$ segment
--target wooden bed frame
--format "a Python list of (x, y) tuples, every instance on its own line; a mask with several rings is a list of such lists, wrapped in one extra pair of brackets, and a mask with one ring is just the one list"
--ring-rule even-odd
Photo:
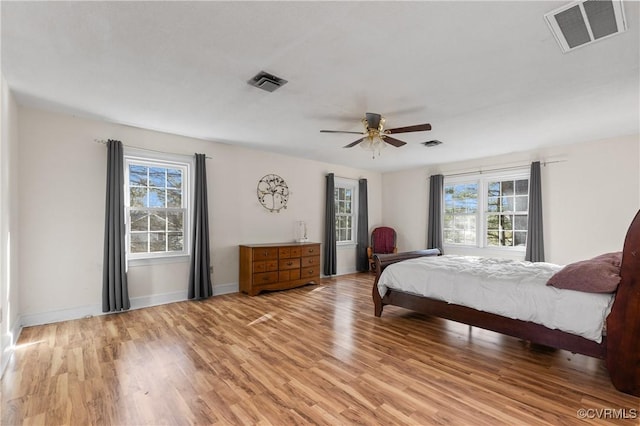
[(439, 250), (425, 250), (384, 255), (375, 255), (376, 275), (372, 292), (375, 316), (380, 317), (385, 305), (392, 305), (490, 330), (522, 339), (538, 344), (604, 359), (613, 384), (618, 390), (636, 396), (640, 396), (640, 210), (630, 225), (624, 242), (620, 281), (611, 312), (607, 318), (607, 332), (600, 344), (582, 337), (546, 327), (530, 322), (512, 319), (462, 306), (399, 291), (389, 289), (383, 298), (379, 294), (377, 285), (383, 270), (391, 264), (404, 260), (418, 257), (439, 255)]

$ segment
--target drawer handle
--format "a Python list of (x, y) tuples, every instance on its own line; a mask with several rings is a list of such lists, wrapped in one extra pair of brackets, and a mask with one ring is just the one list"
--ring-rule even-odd
[(315, 272), (313, 270), (309, 270), (308, 273), (308, 275), (311, 275)]
[(264, 253), (264, 257), (268, 257), (268, 251), (265, 250)]
[(313, 260), (312, 259), (308, 259), (308, 263), (311, 264), (313, 263)]
[(289, 266), (293, 265), (293, 262), (289, 261), (288, 263), (287, 261), (287, 266)]

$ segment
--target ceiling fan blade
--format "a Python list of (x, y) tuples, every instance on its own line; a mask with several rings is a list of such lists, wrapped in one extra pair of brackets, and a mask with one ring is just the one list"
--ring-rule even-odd
[(381, 119), (381, 115), (376, 113), (366, 113), (366, 119), (368, 128), (373, 129), (378, 129)]
[(328, 130), (320, 130), (320, 132), (327, 133), (338, 133), (355, 134), (365, 134), (362, 132), (346, 131)]
[(401, 141), (397, 139), (393, 138), (389, 136), (386, 136), (382, 139), (386, 142), (396, 147), (400, 147), (406, 144), (406, 142)]
[(385, 133), (391, 134), (398, 133), (415, 132), (422, 131), (427, 131), (431, 130), (431, 125), (427, 123), (426, 124), (422, 124), (410, 126), (396, 128), (390, 129), (385, 130)]
[(346, 148), (350, 148), (357, 145), (365, 139), (364, 137), (363, 137), (343, 147)]

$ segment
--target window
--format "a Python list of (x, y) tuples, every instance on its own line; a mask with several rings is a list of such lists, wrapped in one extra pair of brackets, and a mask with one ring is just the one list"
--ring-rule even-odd
[(335, 197), (336, 242), (339, 244), (356, 244), (356, 239), (357, 189), (356, 183), (352, 181), (344, 179), (336, 179), (334, 191)]
[(524, 247), (526, 242), (528, 219), (528, 179), (489, 181), (487, 187), (486, 232), (486, 240), (487, 246), (500, 247)]
[(190, 164), (186, 163), (131, 157), (125, 157), (125, 196), (127, 231), (127, 252), (130, 259), (183, 255), (188, 255), (187, 237), (188, 233), (188, 191)]
[(445, 179), (444, 192), (443, 236), (445, 244), (484, 247), (518, 248), (523, 249), (526, 245), (528, 217), (528, 173), (512, 175), (496, 175), (483, 178), (477, 177), (470, 177), (454, 179)]
[(478, 183), (462, 183), (449, 185), (445, 185), (444, 192), (445, 196), (444, 201), (445, 210), (444, 215), (444, 242), (456, 244), (476, 245), (477, 229), (478, 197)]

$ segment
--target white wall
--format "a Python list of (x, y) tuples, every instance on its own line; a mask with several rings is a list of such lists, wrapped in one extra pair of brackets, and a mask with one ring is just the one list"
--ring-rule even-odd
[[(542, 167), (545, 252), (547, 261), (562, 264), (594, 256), (605, 252), (621, 250), (626, 231), (633, 217), (640, 207), (640, 148), (639, 135), (582, 143), (471, 161), (438, 165), (427, 168), (383, 174), (382, 191), (384, 195), (383, 216), (386, 223), (398, 230), (400, 251), (425, 249), (428, 208), (428, 175), (440, 173), (444, 174), (527, 164), (535, 160), (562, 161)], [(505, 255), (505, 253), (476, 250), (448, 249), (447, 253)], [(514, 257), (522, 259), (525, 253), (517, 253)]]
[(421, 168), (392, 173), (384, 173), (382, 179), (382, 192), (384, 196), (382, 215), (384, 219), (384, 225), (394, 228), (397, 233), (397, 242), (398, 252), (426, 249), (427, 230), (429, 183), (428, 179), (429, 175), (428, 169)]
[[(631, 218), (640, 205), (640, 144), (637, 136), (599, 141), (427, 168), (380, 174), (227, 145), (38, 110), (17, 107), (3, 85), (2, 136), (3, 194), (15, 201), (2, 204), (5, 244), (11, 231), (12, 284), (19, 280), (19, 303), (15, 290), (10, 297), (15, 308), (10, 315), (20, 314), (25, 325), (100, 313), (106, 148), (93, 139), (118, 139), (131, 146), (185, 154), (201, 152), (213, 158), (207, 161), (214, 293), (237, 291), (238, 273), (238, 244), (292, 241), (295, 235), (295, 221), (306, 220), (311, 241), (322, 241), (325, 180), (324, 175), (329, 172), (348, 178), (367, 177), (369, 184), (369, 229), (385, 224), (398, 230), (398, 247), (404, 251), (424, 248), (426, 239), (428, 176), (433, 173), (452, 173), (472, 169), (524, 164), (534, 160), (567, 160), (543, 168), (545, 236), (547, 260), (558, 263), (564, 263), (619, 249)], [(185, 299), (188, 263), (181, 262), (130, 267), (129, 286), (133, 307)], [(288, 208), (278, 213), (270, 213), (259, 205), (255, 193), (258, 179), (268, 173), (280, 174), (292, 190)], [(338, 250), (338, 275), (355, 271), (355, 248)]]
[[(24, 325), (99, 313), (102, 281), (102, 253), (106, 164), (106, 148), (93, 139), (119, 139), (126, 145), (181, 154), (204, 153), (213, 158), (207, 161), (207, 171), (214, 294), (238, 290), (238, 244), (294, 241), (296, 220), (306, 220), (310, 240), (321, 242), (323, 238), (325, 174), (331, 172), (343, 177), (368, 179), (369, 224), (381, 223), (381, 178), (380, 174), (211, 142), (27, 108), (20, 108), (19, 124), (20, 150), (20, 268), (21, 312)], [(185, 299), (189, 264), (185, 262), (129, 267), (129, 289), (133, 307)], [(277, 213), (269, 213), (257, 201), (256, 186), (259, 179), (270, 172), (285, 178), (291, 192), (287, 209)], [(355, 248), (338, 250), (338, 275), (355, 271)]]
[(567, 162), (550, 165), (543, 170), (543, 189), (547, 195), (544, 198), (545, 236), (547, 255), (555, 263), (566, 263), (594, 256), (605, 252), (622, 250), (624, 238), (631, 221), (640, 207), (639, 186), (640, 172), (639, 151), (639, 134), (631, 137), (605, 140), (569, 146), (566, 150), (548, 150), (541, 155), (551, 157), (566, 157)]
[(13, 96), (6, 83), (4, 77), (0, 74), (0, 222), (0, 305), (2, 312), (0, 319), (0, 375), (4, 372), (20, 330), (19, 313), (18, 268), (18, 224), (19, 220), (18, 205), (18, 183), (17, 179), (18, 149), (18, 108)]

